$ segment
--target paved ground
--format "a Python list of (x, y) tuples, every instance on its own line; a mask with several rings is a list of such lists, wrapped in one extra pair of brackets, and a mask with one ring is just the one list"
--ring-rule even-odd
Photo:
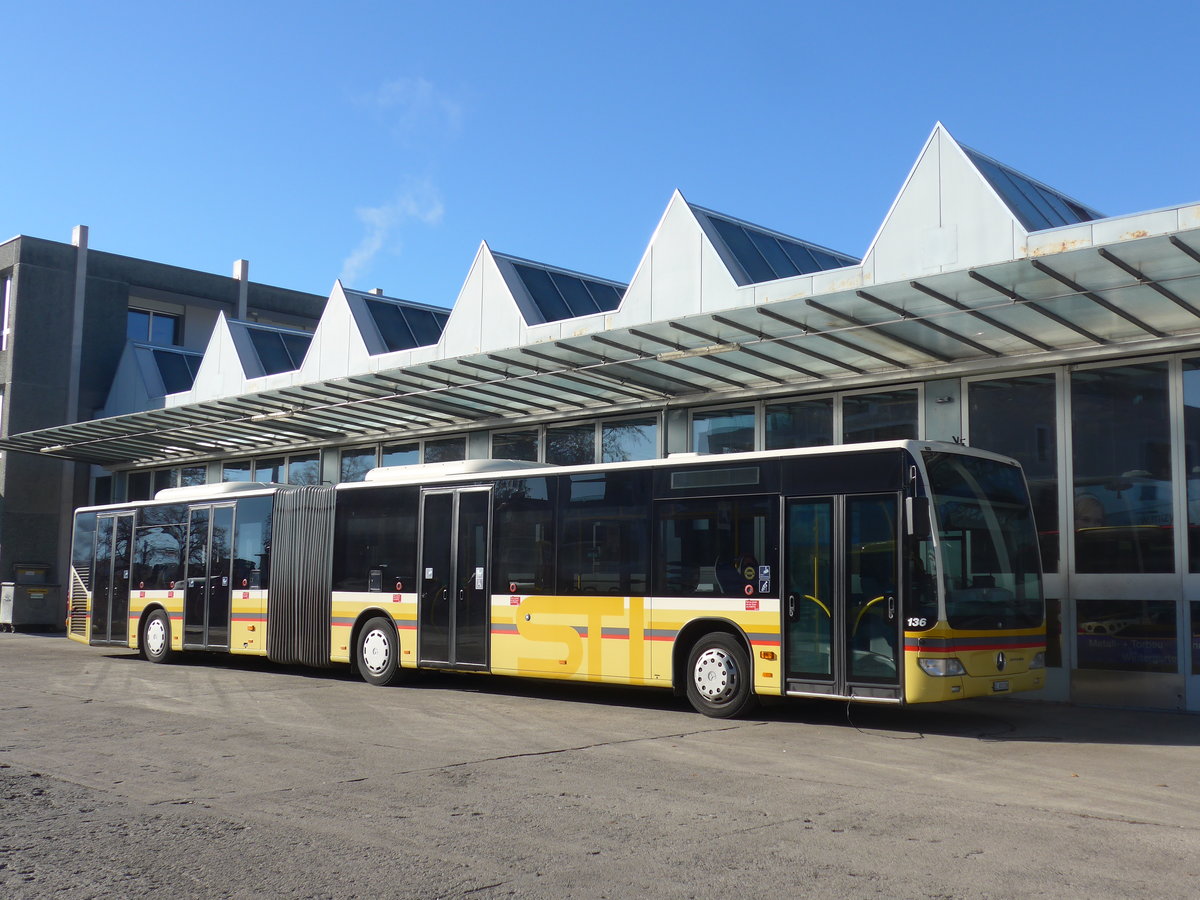
[(59, 637), (3, 633), (0, 643), (0, 897), (96, 897), (499, 898), (503, 897), (1192, 898), (1200, 895), (1200, 717), (1112, 712), (1002, 701), (908, 710), (814, 704), (776, 706), (754, 719), (731, 723), (704, 719), (665, 693), (441, 675), (387, 690), (369, 687), (343, 672), (282, 669), (261, 661), (200, 657), (179, 665), (153, 666), (130, 653), (85, 647)]

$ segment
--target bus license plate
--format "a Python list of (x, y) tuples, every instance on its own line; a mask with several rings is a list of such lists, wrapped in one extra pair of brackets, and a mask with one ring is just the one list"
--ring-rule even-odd
[(1009, 691), (1009, 681), (994, 681), (992, 686), (993, 692)]

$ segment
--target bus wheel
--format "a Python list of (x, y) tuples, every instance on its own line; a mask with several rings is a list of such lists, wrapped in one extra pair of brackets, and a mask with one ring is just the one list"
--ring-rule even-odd
[(730, 634), (716, 631), (704, 636), (693, 647), (689, 656), (687, 691), (688, 699), (696, 710), (707, 716), (718, 718), (736, 717), (752, 709), (756, 701), (752, 688), (750, 660), (740, 642)]
[(171, 647), (170, 621), (166, 612), (160, 609), (156, 609), (149, 616), (143, 629), (141, 644), (142, 652), (145, 658), (151, 662), (158, 663), (166, 663), (172, 659), (174, 652)]
[(387, 618), (377, 617), (368, 621), (363, 627), (358, 636), (356, 659), (359, 672), (367, 683), (377, 685), (388, 685), (395, 680), (398, 670), (399, 644), (395, 624)]

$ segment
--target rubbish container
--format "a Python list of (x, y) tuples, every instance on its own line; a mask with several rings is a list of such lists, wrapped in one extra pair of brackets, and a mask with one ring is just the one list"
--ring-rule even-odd
[(63, 626), (65, 611), (62, 601), (60, 585), (48, 583), (50, 566), (41, 564), (16, 564), (14, 568), (14, 581), (0, 584), (0, 630), (12, 632), (19, 627), (58, 629)]

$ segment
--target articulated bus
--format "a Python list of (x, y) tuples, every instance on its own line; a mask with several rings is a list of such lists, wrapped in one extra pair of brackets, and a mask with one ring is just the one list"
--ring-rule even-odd
[(760, 697), (814, 697), (889, 703), (923, 703), (1035, 690), (1044, 684), (1045, 623), (1037, 538), (1023, 473), (1013, 460), (955, 444), (895, 442), (568, 467), (496, 459), (375, 469), (363, 483), (313, 486), (231, 483), (163, 490), (155, 500), (81, 509), (75, 515), (68, 627), (70, 637), (91, 645), (130, 647), (159, 664), (196, 650), (261, 655), (285, 664), (350, 665), (370, 684), (387, 685), (420, 668), (669, 687), (709, 717), (745, 714)]

